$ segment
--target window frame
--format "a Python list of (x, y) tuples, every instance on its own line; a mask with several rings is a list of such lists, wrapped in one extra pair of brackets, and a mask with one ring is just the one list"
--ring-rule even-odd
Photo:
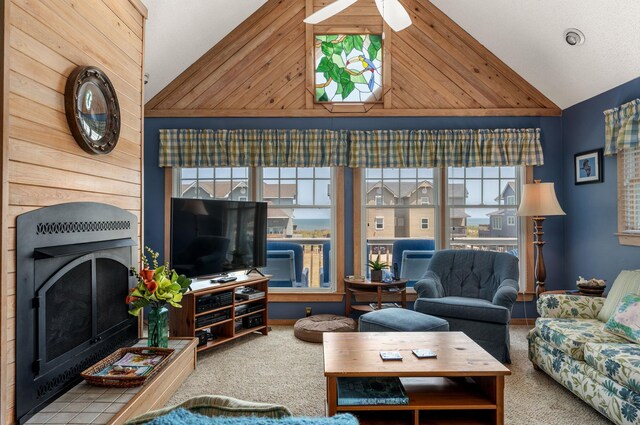
[[(269, 288), (270, 295), (269, 302), (278, 302), (315, 301), (335, 302), (342, 301), (344, 289), (344, 262), (337, 259), (344, 258), (344, 167), (329, 167), (331, 171), (330, 176), (330, 196), (332, 201), (327, 206), (331, 212), (331, 246), (330, 261), (332, 266), (330, 270), (330, 287), (326, 288), (319, 287), (309, 288)], [(166, 167), (165, 172), (165, 225), (164, 252), (168, 255), (170, 248), (170, 211), (171, 199), (177, 192), (180, 182), (180, 167)], [(261, 196), (259, 188), (262, 181), (261, 167), (248, 167), (249, 200), (256, 200)], [(293, 208), (300, 208), (300, 205), (294, 204)], [(217, 167), (221, 168), (236, 168), (234, 167)], [(199, 167), (203, 168), (217, 168), (215, 167)]]
[[(625, 221), (626, 221), (624, 210), (626, 209), (627, 199), (624, 183), (625, 175), (625, 167), (626, 163), (625, 159), (626, 151), (624, 150), (617, 153), (617, 192), (618, 224), (617, 234), (619, 244), (630, 246), (640, 246), (640, 232), (634, 232), (627, 230)], [(640, 155), (640, 148), (638, 148), (633, 151), (638, 151), (637, 155)], [(640, 198), (640, 189), (636, 193), (638, 198)]]
[(495, 214), (492, 218), (492, 228), (495, 230), (502, 230), (503, 228), (503, 223), (502, 216), (496, 215)]
[[(354, 252), (353, 269), (355, 274), (361, 274), (365, 271), (364, 267), (366, 263), (366, 209), (365, 170), (361, 168), (353, 168), (353, 197), (354, 201), (353, 220), (353, 242)], [(532, 301), (535, 297), (534, 266), (533, 221), (525, 217), (518, 216), (518, 251), (523, 254), (519, 256), (521, 286), (518, 295), (518, 301)], [(436, 250), (448, 249), (449, 234), (448, 236), (449, 221), (447, 204), (448, 196), (445, 190), (441, 190), (442, 182), (448, 182), (447, 170), (443, 168), (434, 170), (434, 188), (433, 195), (434, 201), (431, 205), (435, 207), (436, 211), (434, 223), (435, 228)], [(518, 166), (517, 171), (521, 184), (533, 183), (533, 166)], [(408, 294), (416, 294), (412, 288), (408, 288)], [(519, 203), (519, 199), (516, 199), (516, 207)], [(640, 236), (638, 242), (640, 246)]]
[(375, 230), (384, 230), (385, 226), (384, 225), (384, 216), (375, 216), (374, 221), (375, 226)]

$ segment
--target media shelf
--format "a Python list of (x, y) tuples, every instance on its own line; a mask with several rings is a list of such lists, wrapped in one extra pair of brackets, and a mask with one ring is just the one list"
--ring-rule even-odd
[[(238, 280), (228, 283), (211, 283), (207, 281), (194, 281), (191, 286), (192, 290), (184, 294), (182, 302), (182, 308), (171, 308), (169, 319), (170, 337), (202, 337), (197, 348), (198, 352), (206, 350), (251, 333), (258, 331), (264, 335), (268, 334), (267, 322), (268, 318), (268, 292), (269, 278), (260, 276), (238, 276)], [(236, 290), (241, 287), (250, 288), (264, 292), (264, 296), (258, 298), (246, 300), (236, 299)]]

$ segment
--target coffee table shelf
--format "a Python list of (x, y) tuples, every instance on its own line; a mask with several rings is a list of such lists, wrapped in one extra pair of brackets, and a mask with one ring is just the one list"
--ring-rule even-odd
[[(327, 412), (330, 417), (338, 412), (350, 412), (357, 416), (362, 425), (385, 424), (421, 424), (428, 425), (451, 424), (504, 424), (504, 377), (512, 372), (461, 332), (385, 333), (336, 333), (324, 335), (324, 364), (327, 381)], [(340, 377), (366, 377), (395, 376), (400, 378), (409, 398), (409, 405), (356, 405), (338, 406), (337, 401), (337, 382)], [(413, 348), (431, 348), (438, 354), (438, 359), (418, 359), (410, 353)], [(403, 361), (383, 362), (379, 357), (379, 351), (399, 351), (403, 357)]]

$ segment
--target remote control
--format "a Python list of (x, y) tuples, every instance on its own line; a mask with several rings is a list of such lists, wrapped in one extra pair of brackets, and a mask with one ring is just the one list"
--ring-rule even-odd
[(232, 282), (233, 281), (237, 280), (237, 277), (227, 276), (229, 277), (222, 277), (217, 280), (217, 282), (224, 283)]

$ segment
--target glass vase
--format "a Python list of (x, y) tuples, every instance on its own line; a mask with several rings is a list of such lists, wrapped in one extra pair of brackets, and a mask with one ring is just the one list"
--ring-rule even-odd
[(149, 312), (148, 319), (148, 347), (168, 348), (168, 309), (165, 307), (152, 307)]

